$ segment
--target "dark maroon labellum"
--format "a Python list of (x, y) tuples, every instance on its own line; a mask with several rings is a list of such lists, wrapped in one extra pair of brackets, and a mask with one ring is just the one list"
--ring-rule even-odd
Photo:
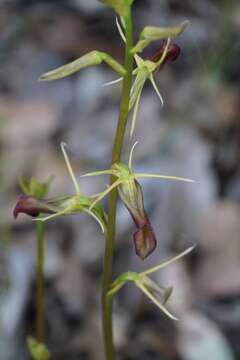
[(157, 244), (155, 235), (149, 220), (146, 214), (145, 215), (145, 222), (142, 226), (138, 226), (137, 225), (138, 229), (133, 235), (136, 253), (140, 258), (144, 260), (147, 257), (155, 250)]
[(17, 218), (19, 213), (23, 213), (33, 217), (37, 217), (40, 213), (45, 213), (49, 214), (53, 213), (43, 201), (39, 201), (39, 200), (31, 196), (24, 195), (20, 195), (18, 199), (17, 203), (13, 211), (14, 218)]
[(156, 243), (156, 238), (149, 219), (146, 213), (144, 208), (143, 195), (141, 187), (139, 183), (135, 179), (132, 185), (130, 186), (126, 184), (121, 185), (118, 189), (120, 198), (123, 202), (128, 210), (137, 228), (133, 236), (136, 253), (139, 257), (143, 260), (151, 254), (155, 250), (157, 242)]
[[(166, 63), (171, 63), (175, 61), (179, 56), (181, 52), (181, 48), (176, 44), (170, 44), (168, 48), (167, 53), (160, 67), (162, 68)], [(167, 44), (167, 41), (164, 41), (159, 48), (148, 60), (152, 61), (153, 62), (158, 62), (163, 54)]]

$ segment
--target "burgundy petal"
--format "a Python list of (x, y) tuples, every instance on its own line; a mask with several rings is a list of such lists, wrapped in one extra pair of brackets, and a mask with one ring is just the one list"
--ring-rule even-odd
[(33, 217), (37, 217), (40, 213), (49, 213), (49, 214), (53, 213), (53, 211), (49, 209), (47, 205), (43, 201), (39, 201), (39, 200), (31, 196), (24, 195), (20, 195), (18, 199), (17, 203), (13, 211), (14, 218), (17, 218), (19, 213), (24, 213)]
[[(171, 63), (175, 61), (179, 56), (181, 52), (181, 48), (176, 44), (170, 44), (168, 48), (167, 53), (163, 62), (161, 65), (161, 69), (166, 63)], [(164, 41), (157, 51), (149, 58), (150, 61), (155, 62), (159, 61), (164, 51), (167, 44), (167, 43), (168, 42)]]

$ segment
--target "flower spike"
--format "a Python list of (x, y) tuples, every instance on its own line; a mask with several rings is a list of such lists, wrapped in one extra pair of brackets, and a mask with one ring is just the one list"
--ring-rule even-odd
[(156, 238), (150, 221), (144, 208), (143, 193), (140, 185), (137, 180), (140, 178), (153, 178), (173, 180), (189, 182), (194, 182), (193, 180), (181, 177), (156, 174), (134, 173), (132, 170), (133, 153), (137, 143), (136, 141), (132, 147), (130, 152), (128, 164), (118, 163), (113, 164), (111, 169), (93, 172), (82, 176), (115, 175), (116, 179), (107, 189), (100, 193), (98, 195), (92, 203), (89, 209), (90, 210), (95, 206), (114, 189), (117, 188), (119, 196), (131, 215), (137, 229), (133, 235), (136, 253), (141, 259), (144, 259), (152, 253), (156, 247)]
[(178, 318), (169, 312), (165, 305), (169, 299), (173, 291), (173, 287), (169, 287), (167, 288), (160, 286), (147, 275), (149, 275), (169, 265), (188, 254), (193, 250), (195, 246), (192, 246), (187, 249), (181, 253), (171, 259), (166, 261), (161, 264), (147, 270), (143, 272), (138, 273), (134, 272), (127, 272), (119, 276), (112, 284), (108, 294), (109, 297), (113, 297), (128, 281), (132, 282), (167, 316), (173, 320), (178, 320)]

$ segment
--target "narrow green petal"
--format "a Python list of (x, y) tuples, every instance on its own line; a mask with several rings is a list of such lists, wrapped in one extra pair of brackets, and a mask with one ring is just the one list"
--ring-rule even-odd
[[(173, 291), (173, 287), (165, 288), (160, 286), (155, 282), (153, 280), (146, 276), (144, 276), (141, 281), (142, 281), (142, 283), (145, 287), (150, 288), (157, 293), (162, 297), (161, 302), (162, 305), (166, 304), (170, 297)], [(139, 275), (141, 276), (141, 272)]]
[(166, 57), (171, 41), (170, 37), (169, 39), (168, 37), (167, 42), (162, 55), (158, 61), (155, 65), (156, 70), (158, 69), (163, 62)]
[(79, 185), (76, 178), (71, 165), (68, 155), (66, 151), (67, 144), (63, 142), (61, 142), (61, 148), (65, 161), (68, 171), (73, 182), (75, 188), (76, 194), (81, 194)]
[(159, 91), (154, 79), (153, 75), (151, 73), (150, 78), (150, 80), (156, 93), (157, 93), (157, 95), (159, 98), (162, 105), (162, 106), (164, 105), (164, 101)]
[(152, 174), (146, 173), (148, 174), (142, 173), (135, 173), (134, 176), (136, 178), (156, 178), (170, 180), (174, 180), (193, 183), (196, 181), (188, 178), (187, 178), (172, 176), (162, 175), (156, 174)]
[(116, 187), (120, 185), (122, 182), (122, 180), (119, 180), (115, 181), (112, 185), (107, 188), (107, 190), (103, 191), (100, 196), (96, 199), (94, 201), (91, 205), (89, 209), (90, 210), (92, 210), (95, 205), (100, 201), (109, 193)]
[(123, 42), (126, 43), (126, 37), (120, 24), (118, 20), (118, 17), (116, 17), (116, 22), (117, 28), (121, 38), (122, 38)]
[(152, 302), (164, 313), (170, 318), (177, 321), (178, 319), (167, 310), (164, 305), (162, 305), (159, 300), (152, 295), (150, 291), (147, 290), (143, 285), (139, 284), (137, 284), (137, 285)]
[(169, 265), (183, 257), (190, 253), (195, 247), (195, 245), (192, 246), (188, 248), (184, 251), (176, 256), (171, 258), (168, 260), (152, 268), (140, 273), (141, 276), (146, 276), (155, 272)]
[(130, 152), (128, 166), (130, 170), (132, 169), (133, 155), (134, 150), (136, 146), (138, 143), (138, 141), (136, 141), (133, 145)]
[(101, 229), (103, 233), (105, 232), (105, 228), (103, 224), (99, 218), (93, 213), (94, 212), (90, 210), (85, 208), (86, 209), (82, 210), (86, 212), (95, 219), (100, 226)]
[(70, 207), (68, 208), (67, 208), (54, 214), (52, 214), (48, 216), (44, 217), (39, 217), (32, 220), (35, 221), (39, 221), (37, 220), (43, 221), (43, 222), (54, 218), (60, 216), (64, 215), (68, 213), (70, 213), (71, 207)]
[(103, 84), (104, 88), (105, 87), (109, 86), (114, 85), (122, 81), (123, 81), (123, 77), (121, 77), (117, 79)]
[(96, 172), (87, 173), (81, 176), (82, 177), (88, 177), (102, 175), (116, 175), (116, 171), (114, 170), (109, 169), (109, 170), (96, 171)]
[(165, 288), (160, 286), (155, 282), (153, 280), (146, 276), (142, 276), (141, 272), (139, 275), (142, 279), (141, 280), (142, 285), (152, 288), (152, 289), (161, 294), (163, 294), (166, 290)]

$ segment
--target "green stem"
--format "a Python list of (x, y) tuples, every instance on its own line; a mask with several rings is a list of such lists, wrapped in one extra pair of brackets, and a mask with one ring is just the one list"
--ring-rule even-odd
[[(113, 254), (115, 237), (116, 217), (117, 195), (117, 191), (115, 188), (109, 196), (108, 211), (108, 225), (105, 248), (104, 263), (103, 275), (102, 292), (102, 315), (103, 331), (106, 359), (107, 360), (112, 360), (115, 358), (113, 341), (112, 318), (112, 298), (107, 296), (107, 292), (109, 291), (112, 280)], [(112, 153), (112, 164), (116, 162), (120, 161), (124, 138), (126, 126), (128, 118), (130, 94), (132, 83), (133, 60), (133, 56), (130, 51), (133, 45), (132, 26), (132, 15), (130, 10), (128, 15), (125, 19), (126, 29), (125, 67), (126, 71), (126, 75), (124, 77), (121, 97), (118, 123)], [(111, 176), (110, 185), (116, 180), (114, 176)]]
[(37, 311), (36, 318), (36, 337), (39, 342), (44, 342), (44, 329), (45, 325), (44, 316), (44, 257), (45, 251), (44, 230), (44, 226), (43, 222), (38, 220), (36, 223), (37, 239), (37, 265), (36, 269), (37, 275), (36, 273), (37, 278), (36, 301), (36, 308), (37, 306), (36, 313)]

